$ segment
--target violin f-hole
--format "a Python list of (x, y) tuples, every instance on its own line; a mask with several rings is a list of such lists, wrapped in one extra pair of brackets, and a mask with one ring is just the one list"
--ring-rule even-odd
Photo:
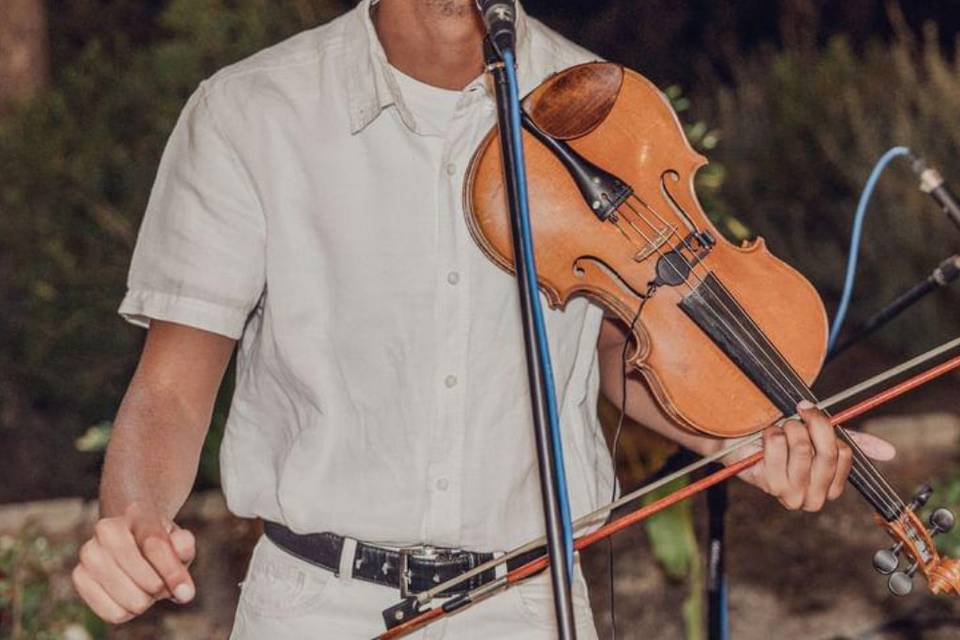
[(674, 211), (682, 220), (688, 228), (688, 232), (697, 233), (699, 230), (685, 210), (671, 193), (666, 182), (668, 177), (675, 182), (679, 182), (680, 178), (679, 173), (672, 169), (668, 169), (661, 174), (660, 181), (661, 192), (668, 203)]

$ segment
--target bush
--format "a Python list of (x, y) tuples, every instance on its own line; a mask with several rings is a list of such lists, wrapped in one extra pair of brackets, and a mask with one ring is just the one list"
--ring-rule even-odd
[[(897, 34), (891, 43), (874, 41), (858, 51), (842, 36), (833, 37), (824, 47), (802, 43), (787, 50), (763, 52), (731, 64), (735, 75), (731, 86), (714, 85), (693, 100), (703, 117), (718, 127), (722, 138), (712, 159), (722, 162), (727, 174), (719, 194), (722, 210), (740, 217), (753, 231), (767, 238), (773, 251), (805, 273), (831, 303), (840, 295), (854, 208), (870, 169), (885, 149), (905, 144), (942, 169), (949, 183), (960, 184), (960, 166), (954, 162), (960, 138), (960, 122), (954, 117), (960, 105), (960, 63), (941, 48), (932, 25), (920, 41), (904, 25), (895, 8), (891, 14)], [(919, 189), (905, 160), (891, 166), (878, 185), (866, 222), (857, 286), (848, 323), (864, 319), (903, 290), (928, 275), (941, 260), (956, 251), (958, 232)], [(960, 318), (960, 295), (955, 290), (918, 305), (876, 338), (878, 343), (893, 351), (915, 353), (953, 334)]]

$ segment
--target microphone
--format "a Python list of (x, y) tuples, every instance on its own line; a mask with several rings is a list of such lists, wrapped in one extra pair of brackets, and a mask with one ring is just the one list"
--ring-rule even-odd
[(498, 52), (502, 56), (504, 51), (514, 50), (516, 41), (516, 33), (515, 29), (516, 13), (515, 2), (511, 0), (476, 0), (476, 4), (488, 33), (488, 36), (493, 43)]
[(929, 166), (923, 158), (910, 154), (912, 169), (919, 179), (921, 191), (930, 195), (938, 204), (954, 224), (960, 227), (960, 203), (955, 195), (945, 182), (941, 174), (934, 168)]

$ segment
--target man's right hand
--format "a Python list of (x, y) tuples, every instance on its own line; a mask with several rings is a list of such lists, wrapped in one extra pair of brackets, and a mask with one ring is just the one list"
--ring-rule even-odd
[(189, 602), (195, 597), (196, 588), (187, 568), (195, 556), (195, 540), (193, 534), (145, 508), (133, 504), (119, 517), (103, 518), (96, 523), (94, 535), (79, 550), (79, 562), (71, 574), (77, 592), (96, 614), (109, 623), (118, 624), (128, 621), (145, 611), (160, 599), (171, 599), (182, 604)]

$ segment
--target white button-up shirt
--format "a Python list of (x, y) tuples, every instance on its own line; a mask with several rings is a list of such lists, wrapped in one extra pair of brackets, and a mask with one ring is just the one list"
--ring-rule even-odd
[[(543, 533), (543, 520), (515, 278), (494, 266), (477, 248), (465, 224), (461, 193), (464, 173), (477, 144), (495, 123), (495, 106), (481, 77), (463, 90), (446, 134), (424, 131), (404, 101), (369, 17), (370, 0), (363, 0), (355, 10), (227, 68), (205, 81), (187, 103), (165, 152), (138, 239), (120, 314), (139, 325), (159, 318), (240, 339), (236, 386), (221, 451), (224, 492), (234, 514), (276, 520), (299, 532), (331, 531), (371, 542), (402, 546), (423, 543), (487, 551), (508, 548)], [(582, 298), (547, 314), (573, 513), (592, 511), (611, 493), (612, 468), (596, 415), (598, 384), (596, 342), (603, 311)], [(596, 58), (520, 12), (518, 57), (523, 93), (556, 71)]]

